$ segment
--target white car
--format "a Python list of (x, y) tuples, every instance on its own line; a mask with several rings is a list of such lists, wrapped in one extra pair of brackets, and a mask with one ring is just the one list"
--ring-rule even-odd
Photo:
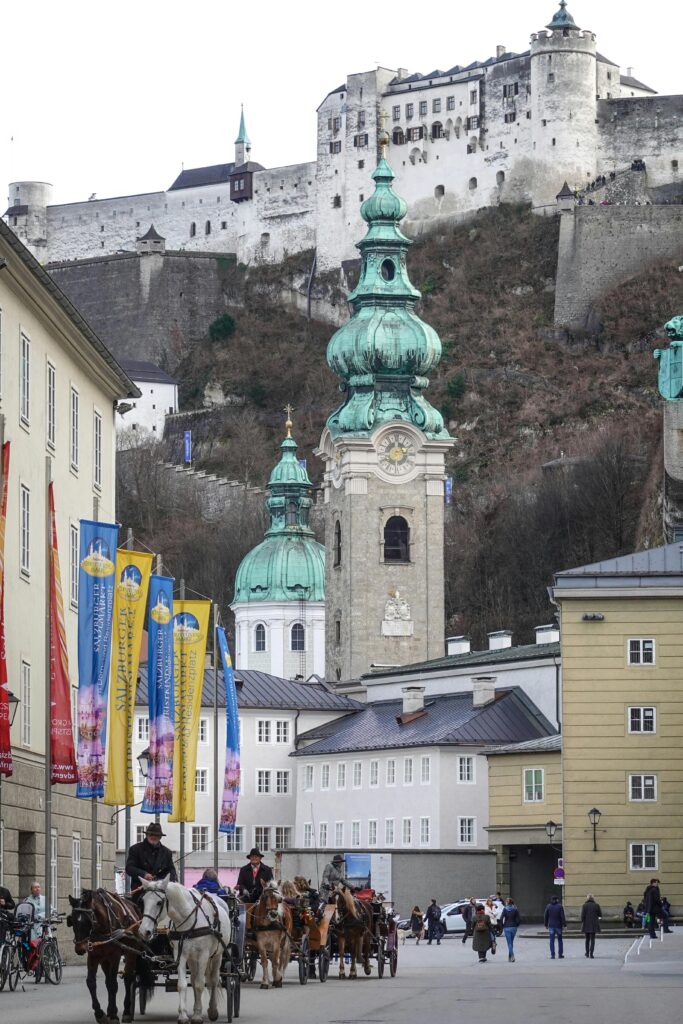
[[(466, 899), (462, 899), (442, 906), (441, 924), (445, 933), (452, 933), (463, 932), (466, 928), (465, 923), (462, 917), (462, 910), (470, 901)], [(478, 898), (475, 904), (484, 906), (487, 898)], [(498, 909), (502, 911), (503, 907), (498, 901), (495, 901)]]

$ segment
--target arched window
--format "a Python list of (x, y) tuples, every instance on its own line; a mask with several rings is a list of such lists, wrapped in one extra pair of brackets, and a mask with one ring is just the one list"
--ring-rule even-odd
[(211, 224), (210, 220), (207, 220), (205, 224), (205, 235), (208, 235), (207, 236), (211, 234)]
[(266, 631), (265, 626), (261, 623), (256, 625), (254, 632), (254, 648), (255, 652), (266, 652)]
[(335, 523), (334, 532), (334, 554), (333, 563), (335, 567), (341, 565), (342, 542), (340, 521), (338, 519)]
[(473, 177), (469, 179), (469, 190), (472, 191), (476, 190), (477, 186), (477, 177)]
[(501, 170), (496, 173), (496, 182), (499, 187), (502, 186), (505, 180), (505, 172)]
[(388, 519), (384, 528), (384, 562), (408, 562), (410, 558), (409, 541), (409, 527), (406, 519), (401, 516), (393, 516)]
[(392, 133), (392, 145), (401, 145), (405, 144), (406, 139), (402, 128), (395, 128)]
[(190, 226), (190, 237), (195, 237), (196, 235), (196, 223), (192, 222)]
[(432, 124), (431, 129), (431, 136), (432, 140), (439, 139), (443, 137), (443, 126), (441, 122), (437, 121)]
[(294, 501), (288, 501), (286, 509), (286, 526), (297, 526), (297, 503)]
[(290, 651), (297, 652), (305, 651), (305, 630), (303, 624), (299, 623), (295, 623), (291, 628), (290, 641)]
[(434, 196), (438, 199), (443, 197), (445, 193), (445, 187), (442, 185), (436, 185), (434, 191)]

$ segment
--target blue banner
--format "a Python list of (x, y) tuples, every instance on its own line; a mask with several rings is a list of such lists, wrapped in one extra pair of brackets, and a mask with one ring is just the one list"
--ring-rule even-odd
[(229, 652), (227, 638), (223, 627), (217, 626), (216, 630), (218, 646), (220, 651), (224, 678), (226, 710), (226, 754), (223, 793), (219, 828), (219, 832), (235, 833), (238, 798), (239, 794), (240, 759), (239, 728), (239, 717), (234, 672)]
[(144, 797), (141, 810), (144, 814), (170, 813), (172, 809), (173, 789), (173, 766), (175, 731), (174, 662), (173, 605), (173, 579), (152, 575), (150, 583), (150, 606), (148, 630), (148, 691), (149, 713), (149, 767)]
[(184, 432), (184, 462), (189, 464), (192, 460), (192, 434), (189, 430)]
[(111, 657), (112, 623), (115, 583), (115, 561), (119, 530), (118, 525), (84, 520), (80, 521), (79, 593), (78, 606), (78, 740), (77, 769), (78, 773), (77, 796), (83, 798), (102, 797), (104, 793), (106, 726)]

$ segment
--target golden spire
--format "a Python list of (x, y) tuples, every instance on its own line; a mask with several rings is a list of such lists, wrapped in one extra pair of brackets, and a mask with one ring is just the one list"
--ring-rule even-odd
[(291, 432), (293, 424), (291, 419), (291, 415), (294, 410), (292, 406), (288, 403), (284, 409), (287, 415), (287, 419), (285, 424), (287, 431), (287, 437), (291, 438), (292, 435)]

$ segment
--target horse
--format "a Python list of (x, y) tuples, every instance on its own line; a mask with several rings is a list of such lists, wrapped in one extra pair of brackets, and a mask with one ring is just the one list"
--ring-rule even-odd
[[(126, 934), (133, 931), (140, 919), (140, 912), (131, 900), (102, 889), (83, 891), (79, 899), (69, 896), (71, 911), (66, 923), (73, 929), (75, 952), (80, 956), (87, 954), (87, 970), (86, 983), (90, 992), (95, 1019), (101, 1024), (118, 1024), (117, 996), (118, 988), (117, 976), (121, 957), (125, 957), (123, 976), (125, 991), (122, 1020), (125, 1024), (134, 1020), (135, 998), (136, 987), (143, 993), (143, 998), (150, 999), (154, 991), (154, 976), (146, 960), (140, 956), (132, 934), (129, 939)], [(108, 998), (106, 1016), (97, 998), (97, 971), (99, 966), (104, 974)]]
[(260, 989), (270, 988), (268, 977), (268, 960), (272, 965), (272, 988), (281, 988), (283, 983), (283, 975), (290, 958), (293, 921), (292, 912), (275, 882), (271, 881), (263, 884), (263, 890), (258, 901), (247, 908), (247, 931), (254, 931), (256, 944), (263, 972)]
[(339, 957), (339, 979), (345, 979), (345, 955), (347, 943), (351, 957), (349, 979), (357, 979), (356, 963), (362, 960), (365, 975), (369, 975), (371, 971), (370, 960), (370, 946), (373, 933), (373, 919), (372, 910), (365, 901), (355, 899), (347, 886), (338, 883), (333, 890), (337, 908), (335, 926)]
[[(227, 908), (221, 899), (209, 893), (200, 893), (173, 882), (167, 877), (157, 881), (139, 880), (143, 889), (143, 911), (138, 933), (142, 941), (149, 942), (155, 936), (160, 920), (168, 916), (174, 928), (169, 938), (178, 943), (177, 957), (178, 991), (179, 999), (178, 1024), (203, 1024), (202, 997), (206, 986), (209, 990), (208, 1019), (213, 1022), (218, 1019), (217, 997), (220, 986), (220, 969), (223, 952), (231, 940), (231, 922)], [(194, 993), (194, 1005), (191, 1019), (186, 1011), (187, 971), (188, 966)]]

